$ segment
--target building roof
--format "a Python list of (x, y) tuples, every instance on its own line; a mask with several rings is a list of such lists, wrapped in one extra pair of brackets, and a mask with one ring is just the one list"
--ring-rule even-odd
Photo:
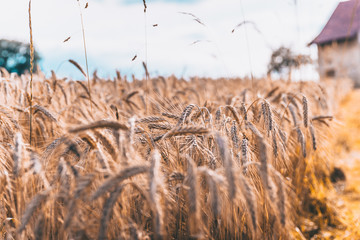
[(310, 44), (322, 44), (331, 42), (337, 40), (342, 40), (355, 37), (360, 30), (360, 0), (349, 0), (351, 1), (340, 2), (332, 15), (323, 29), (320, 33)]

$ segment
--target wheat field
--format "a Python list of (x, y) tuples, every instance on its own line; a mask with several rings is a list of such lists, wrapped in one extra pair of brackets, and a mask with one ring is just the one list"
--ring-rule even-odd
[[(115, 79), (100, 79), (95, 74), (90, 80), (91, 92), (85, 82), (58, 78), (54, 72), (48, 80), (42, 73), (34, 74), (32, 107), (30, 109), (30, 76), (10, 74), (1, 68), (0, 95), (1, 142), (0, 147), (0, 231), (2, 239), (305, 239), (311, 235), (302, 227), (307, 218), (322, 228), (343, 225), (336, 212), (327, 202), (314, 197), (320, 186), (328, 187), (331, 162), (328, 157), (329, 131), (332, 127), (332, 112), (337, 99), (328, 95), (332, 86), (311, 82), (292, 83), (263, 79), (214, 79), (193, 78), (187, 81), (173, 77), (129, 81), (118, 73)], [(29, 123), (31, 117), (32, 124), (31, 145)]]

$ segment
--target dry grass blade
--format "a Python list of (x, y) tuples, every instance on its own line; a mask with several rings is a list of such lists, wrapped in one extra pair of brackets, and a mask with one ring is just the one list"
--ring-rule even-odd
[(61, 137), (56, 139), (47, 146), (42, 154), (42, 159), (47, 159), (53, 152), (56, 148), (67, 140), (67, 138), (65, 137)]
[(94, 179), (95, 175), (93, 174), (88, 174), (84, 176), (78, 178), (76, 182), (76, 187), (74, 193), (74, 197), (72, 198), (76, 199), (79, 198), (81, 194), (85, 191), (87, 187), (89, 187), (92, 182)]
[(261, 178), (263, 182), (264, 188), (266, 189), (270, 187), (269, 185), (268, 172), (268, 164), (267, 147), (265, 141), (265, 139), (260, 137), (257, 137), (257, 143), (259, 147), (259, 152), (260, 168)]
[(161, 137), (163, 138), (163, 139), (175, 136), (183, 135), (196, 134), (200, 135), (207, 134), (211, 131), (207, 128), (194, 126), (180, 126), (171, 130)]
[(142, 62), (144, 70), (145, 70), (146, 77), (148, 78), (149, 76), (149, 74), (147, 66), (145, 62)]
[(55, 116), (43, 107), (39, 105), (34, 105), (33, 108), (35, 109), (34, 114), (34, 115), (38, 112), (40, 112), (50, 119), (51, 121), (56, 122), (57, 122), (57, 120)]
[(30, 169), (36, 174), (40, 174), (42, 169), (42, 165), (39, 159), (39, 155), (34, 151), (31, 151), (30, 156), (30, 164), (31, 162)]
[(76, 67), (84, 76), (85, 78), (87, 76), (83, 69), (82, 68), (77, 62), (71, 59), (67, 60)]
[(261, 33), (256, 24), (252, 21), (244, 20), (244, 21), (238, 24), (233, 28), (231, 32), (234, 33), (236, 29), (237, 29), (246, 24), (248, 24), (252, 25), (255, 30), (259, 33)]
[(145, 173), (150, 168), (147, 166), (142, 165), (138, 166), (135, 166), (129, 167), (121, 171), (116, 175), (108, 179), (105, 183), (100, 186), (92, 196), (90, 199), (95, 200), (101, 196), (109, 190), (123, 181), (131, 177), (133, 177), (139, 174)]
[(206, 25), (200, 20), (202, 19), (199, 18), (195, 15), (191, 13), (185, 12), (178, 12), (181, 14), (188, 15), (194, 18), (193, 19), (193, 20), (204, 26)]
[(22, 165), (22, 161), (23, 143), (22, 136), (20, 132), (16, 134), (15, 139), (15, 146), (13, 154), (13, 173), (17, 178), (21, 170)]
[(126, 185), (125, 184), (121, 184), (123, 185), (119, 185), (113, 192), (112, 191), (108, 199), (104, 203), (101, 217), (100, 226), (99, 232), (98, 239), (101, 240), (107, 239), (107, 235), (106, 237), (107, 232), (108, 224), (110, 220), (111, 214), (115, 205), (116, 202), (123, 190)]
[(266, 96), (265, 95), (265, 99), (270, 98), (279, 88), (279, 86), (275, 87), (271, 90), (270, 90)]
[(36, 222), (36, 224), (34, 234), (35, 240), (40, 240), (44, 239), (44, 228), (45, 220), (44, 213), (40, 213), (38, 218)]
[(232, 114), (234, 117), (234, 118), (239, 125), (240, 125), (240, 121), (238, 117), (238, 114), (236, 110), (233, 106), (228, 105), (227, 104), (226, 109), (229, 109)]
[(82, 194), (90, 185), (92, 182), (94, 178), (94, 174), (91, 174), (80, 177), (78, 177), (76, 181), (76, 186), (72, 200), (70, 202), (69, 207), (68, 214), (65, 220), (63, 225), (66, 230), (70, 225), (72, 220), (75, 215), (74, 213), (76, 210), (77, 203), (76, 205), (77, 200)]
[(185, 185), (189, 188), (189, 190), (187, 194), (188, 198), (188, 202), (190, 219), (189, 226), (191, 235), (197, 235), (198, 233), (199, 216), (200, 214), (199, 203), (198, 194), (199, 190), (197, 176), (197, 168), (193, 160), (188, 156), (186, 156), (187, 162), (187, 173), (186, 177), (184, 181)]
[(247, 210), (251, 219), (250, 224), (253, 234), (253, 238), (256, 239), (257, 231), (257, 213), (256, 198), (254, 194), (254, 192), (249, 183), (241, 174), (239, 177), (240, 182), (240, 186), (241, 192), (245, 199)]
[(256, 128), (254, 124), (252, 124), (249, 120), (248, 122), (247, 120), (246, 125), (252, 132), (255, 136), (261, 138), (263, 137), (259, 130)]
[(276, 173), (275, 176), (277, 187), (277, 205), (280, 215), (280, 221), (283, 226), (284, 226), (286, 222), (286, 218), (285, 207), (286, 207), (285, 193), (284, 184), (281, 175), (278, 173)]
[(68, 41), (71, 39), (71, 36), (70, 36), (64, 40), (63, 43), (67, 42)]
[(218, 187), (223, 185), (225, 180), (222, 175), (220, 175), (214, 171), (205, 167), (199, 167), (197, 171), (202, 172), (205, 174), (207, 183), (209, 188), (210, 195), (211, 201), (211, 208), (214, 216), (214, 220), (217, 220), (221, 213), (221, 206), (220, 193)]
[(279, 128), (277, 129), (280, 137), (282, 141), (284, 146), (286, 146), (287, 140), (287, 136), (286, 132), (283, 131)]
[(151, 164), (149, 174), (149, 198), (152, 204), (152, 209), (154, 216), (153, 223), (155, 235), (155, 239), (162, 239), (163, 231), (163, 224), (162, 211), (159, 199), (157, 192), (158, 187), (163, 186), (162, 181), (160, 169), (160, 165), (161, 157), (159, 150), (155, 149), (151, 154)]
[(192, 17), (197, 18), (197, 16), (191, 13), (187, 12), (178, 12), (181, 14), (192, 16)]
[(228, 182), (228, 190), (229, 198), (232, 199), (234, 198), (236, 194), (236, 190), (235, 177), (233, 171), (232, 159), (228, 151), (228, 149), (226, 141), (219, 133), (217, 133), (215, 138), (219, 149), (220, 156), (223, 161), (225, 169), (226, 174), (226, 178)]
[(82, 81), (76, 81), (76, 83), (78, 83), (85, 91), (90, 98), (90, 93), (88, 88), (86, 86)]
[(200, 20), (202, 19), (197, 18), (193, 19), (193, 20), (204, 26), (207, 26)]
[(221, 202), (219, 198), (219, 193), (218, 188), (215, 181), (208, 175), (207, 181), (209, 186), (210, 192), (211, 204), (211, 208), (214, 216), (214, 220), (217, 220), (219, 216), (221, 213)]
[(293, 120), (294, 126), (297, 126), (298, 125), (297, 114), (292, 104), (291, 103), (288, 107), (289, 109)]
[(149, 174), (149, 184), (150, 194), (149, 194), (151, 201), (155, 204), (157, 201), (157, 195), (156, 193), (158, 185), (161, 184), (160, 173), (160, 164), (161, 156), (159, 150), (155, 149), (151, 154), (151, 164)]
[(19, 228), (18, 227), (18, 232), (20, 233), (24, 230), (30, 219), (34, 213), (40, 206), (41, 204), (45, 202), (50, 192), (50, 190), (44, 190), (44, 191), (39, 193), (31, 200), (26, 209), (24, 214), (23, 215), (21, 220), (21, 224)]
[(131, 98), (140, 92), (138, 91), (134, 91), (130, 93), (125, 97), (125, 101), (129, 101), (130, 99)]
[(61, 84), (58, 84), (59, 87), (64, 97), (66, 105), (67, 103), (68, 105), (68, 98), (66, 92), (64, 88)]
[[(82, 11), (80, 4), (80, 1), (78, 0), (78, 4), (79, 8), (81, 21), (82, 35), (83, 40), (84, 54), (86, 66), (86, 75), (83, 70), (82, 73), (83, 73), (86, 79), (87, 76), (87, 78), (89, 93), (90, 107), (92, 111), (92, 104), (93, 102), (91, 96), (91, 90), (89, 74), (88, 60), (87, 55), (86, 40), (85, 35), (85, 31), (83, 18)], [(81, 71), (81, 68), (78, 69)], [(77, 66), (80, 67), (80, 65)]]
[(88, 134), (86, 132), (85, 134), (81, 134), (80, 136), (82, 140), (86, 142), (91, 148), (92, 149), (96, 149), (98, 148), (94, 138)]
[(105, 170), (107, 173), (109, 170), (109, 164), (107, 159), (104, 155), (102, 151), (99, 149), (95, 151), (97, 159), (101, 166), (103, 170)]
[(115, 105), (111, 105), (110, 107), (115, 113), (116, 119), (119, 120), (119, 116), (120, 118), (118, 109)]
[(147, 1), (143, 0), (144, 9), (144, 13), (146, 13), (147, 5), (146, 6), (146, 2)]
[(326, 116), (320, 115), (322, 116), (316, 116), (312, 118), (312, 121), (316, 121), (327, 120), (331, 120), (329, 121), (333, 120), (334, 117), (332, 116)]
[(115, 162), (117, 160), (118, 154), (117, 150), (114, 146), (114, 145), (112, 141), (108, 136), (103, 134), (99, 131), (97, 130), (93, 130), (93, 131), (95, 135), (98, 139), (98, 140), (111, 156)]
[(32, 146), (32, 109), (33, 91), (33, 77), (34, 59), (34, 49), (33, 40), (32, 29), (31, 10), (31, 0), (29, 0), (29, 7), (28, 11), (29, 15), (29, 20), (30, 38), (30, 117), (29, 121), (30, 129), (29, 128), (30, 133), (29, 142), (30, 142), (30, 146)]
[(88, 130), (91, 130), (99, 128), (109, 128), (117, 130), (129, 130), (129, 128), (127, 125), (120, 123), (112, 121), (102, 120), (95, 122), (85, 125), (74, 128), (67, 130), (71, 133), (76, 133)]

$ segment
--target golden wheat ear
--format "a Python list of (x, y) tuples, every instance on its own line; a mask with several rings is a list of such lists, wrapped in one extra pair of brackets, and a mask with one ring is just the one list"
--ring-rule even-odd
[(78, 64), (75, 60), (69, 59), (68, 61), (78, 69), (84, 76), (84, 77), (88, 77), (87, 76), (83, 69), (80, 65), (81, 64)]

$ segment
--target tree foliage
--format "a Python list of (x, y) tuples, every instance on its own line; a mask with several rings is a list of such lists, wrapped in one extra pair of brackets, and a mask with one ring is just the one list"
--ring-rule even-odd
[(294, 53), (288, 48), (281, 46), (281, 47), (272, 52), (270, 62), (268, 65), (268, 74), (275, 73), (273, 72), (281, 74), (286, 70), (290, 72), (292, 68), (298, 68), (302, 65), (310, 64), (312, 61), (309, 55), (296, 54)]
[[(22, 74), (30, 69), (30, 45), (22, 42), (4, 39), (0, 39), (0, 67), (4, 67), (8, 72), (14, 72), (18, 74)], [(39, 55), (35, 50), (34, 57), (34, 71), (36, 71), (38, 63), (40, 59)]]

